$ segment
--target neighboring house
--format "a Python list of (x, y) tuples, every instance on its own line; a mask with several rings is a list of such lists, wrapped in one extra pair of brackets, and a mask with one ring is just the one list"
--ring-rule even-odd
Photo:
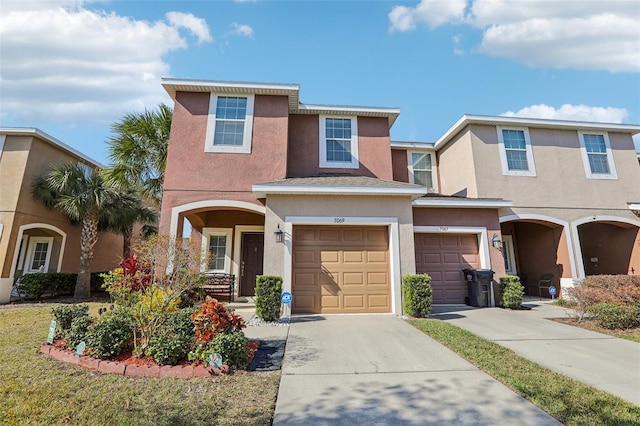
[[(292, 311), (327, 313), (402, 312), (401, 276), (422, 271), (432, 276), (435, 303), (464, 303), (467, 291), (463, 268), (492, 268), (496, 279), (508, 272), (528, 275), (527, 285), (536, 286), (539, 274), (555, 273), (555, 285), (570, 286), (574, 279), (592, 273), (640, 273), (640, 221), (631, 213), (631, 204), (640, 201), (640, 172), (630, 136), (640, 131), (640, 126), (469, 116), (465, 116), (435, 143), (391, 142), (388, 132), (400, 113), (400, 109), (301, 104), (298, 85), (164, 79), (163, 86), (175, 101), (159, 233), (182, 237), (186, 219), (191, 226), (191, 234), (212, 257), (204, 272), (236, 275), (236, 296), (253, 296), (256, 274), (278, 275), (284, 278), (284, 290), (293, 293)], [(528, 290), (537, 295), (537, 286)]]
[[(52, 164), (74, 163), (79, 162), (89, 168), (101, 167), (100, 164), (43, 132), (33, 128), (0, 128), (0, 303), (7, 303), (10, 299), (10, 295), (15, 279), (23, 274), (37, 272), (77, 272), (80, 258), (80, 227), (71, 225), (67, 217), (56, 211), (47, 209), (39, 202), (34, 200), (31, 195), (31, 186), (34, 176), (49, 172)], [(92, 262), (92, 271), (106, 271), (116, 266), (122, 247), (122, 237), (109, 233), (101, 233)]]

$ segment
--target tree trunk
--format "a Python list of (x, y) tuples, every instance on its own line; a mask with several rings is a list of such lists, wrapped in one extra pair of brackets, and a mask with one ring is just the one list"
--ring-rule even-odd
[(132, 225), (126, 229), (123, 234), (123, 258), (128, 258), (131, 254), (131, 247), (133, 232), (133, 225)]
[(98, 212), (97, 208), (92, 208), (83, 219), (82, 223), (81, 238), (81, 250), (79, 270), (74, 295), (74, 299), (88, 299), (91, 294), (90, 280), (91, 276), (91, 262), (94, 252), (94, 248), (98, 238)]

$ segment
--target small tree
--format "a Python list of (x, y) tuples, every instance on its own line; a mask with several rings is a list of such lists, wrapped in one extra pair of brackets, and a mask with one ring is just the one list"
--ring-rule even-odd
[(98, 229), (100, 212), (117, 197), (117, 191), (105, 182), (101, 174), (95, 168), (88, 174), (86, 166), (79, 164), (54, 165), (51, 171), (45, 175), (36, 177), (32, 185), (32, 194), (35, 199), (41, 202), (48, 208), (58, 210), (68, 216), (73, 223), (82, 223), (80, 246), (80, 265), (74, 295), (75, 299), (87, 299), (90, 295), (90, 285), (91, 263), (98, 238)]
[(404, 301), (403, 303), (405, 312), (413, 317), (420, 318), (424, 317), (431, 312), (432, 301), (432, 297), (431, 277), (426, 274), (408, 274), (403, 276), (403, 291)]

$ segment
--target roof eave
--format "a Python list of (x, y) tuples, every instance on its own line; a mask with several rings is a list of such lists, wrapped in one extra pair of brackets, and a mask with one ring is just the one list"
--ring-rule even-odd
[(104, 168), (104, 165), (82, 153), (74, 148), (66, 144), (54, 137), (37, 128), (26, 128), (0, 127), (0, 134), (16, 136), (28, 136), (37, 137), (69, 153), (93, 165), (98, 168)]
[(263, 185), (257, 184), (252, 186), (252, 190), (257, 199), (266, 198), (267, 195), (341, 195), (388, 196), (409, 196), (414, 200), (427, 194), (427, 188), (409, 188), (356, 186), (317, 186), (295, 185)]
[(513, 202), (506, 200), (492, 200), (458, 199), (436, 199), (420, 198), (412, 202), (413, 207), (444, 208), (460, 208), (483, 209), (490, 208), (488, 209), (507, 208), (513, 206)]

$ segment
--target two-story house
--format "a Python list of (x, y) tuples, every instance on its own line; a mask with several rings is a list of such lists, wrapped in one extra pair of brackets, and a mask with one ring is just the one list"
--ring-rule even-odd
[[(467, 292), (463, 268), (492, 268), (497, 278), (507, 272), (527, 275), (532, 284), (541, 273), (555, 273), (557, 285), (570, 285), (572, 280), (593, 272), (584, 266), (583, 259), (597, 258), (598, 271), (614, 273), (640, 272), (640, 225), (627, 204), (640, 201), (640, 168), (628, 166), (636, 160), (630, 136), (640, 131), (640, 126), (465, 116), (435, 143), (391, 142), (389, 133), (400, 111), (393, 108), (301, 104), (299, 85), (165, 79), (162, 84), (175, 102), (159, 232), (182, 237), (186, 219), (191, 227), (191, 235), (211, 257), (205, 272), (235, 274), (237, 296), (253, 296), (256, 274), (282, 275), (285, 291), (293, 292), (292, 312), (347, 313), (382, 312), (401, 313), (401, 275), (423, 271), (431, 275), (435, 303), (464, 303)], [(612, 240), (618, 248), (592, 251)]]
[[(59, 212), (47, 209), (31, 197), (31, 187), (34, 177), (49, 172), (51, 164), (80, 163), (89, 168), (102, 167), (99, 163), (40, 130), (33, 128), (0, 128), (0, 304), (9, 302), (14, 280), (22, 274), (37, 272), (77, 272), (80, 258), (80, 227), (70, 225), (68, 218)], [(117, 266), (122, 246), (122, 237), (111, 233), (101, 233), (95, 249), (91, 268), (95, 271), (107, 271)]]

